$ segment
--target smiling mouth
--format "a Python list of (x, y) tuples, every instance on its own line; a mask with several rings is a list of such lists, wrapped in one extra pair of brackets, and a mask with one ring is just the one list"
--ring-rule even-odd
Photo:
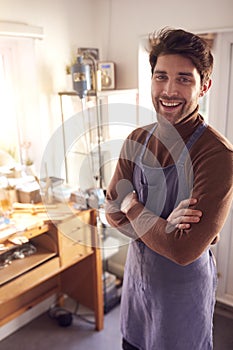
[(161, 105), (165, 107), (172, 108), (176, 107), (182, 104), (180, 103), (182, 102), (171, 102), (160, 100)]

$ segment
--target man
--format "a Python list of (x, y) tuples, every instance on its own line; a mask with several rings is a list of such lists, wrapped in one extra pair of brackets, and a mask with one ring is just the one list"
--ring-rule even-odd
[(128, 137), (124, 144), (106, 196), (106, 215), (109, 223), (133, 239), (129, 246), (124, 276), (121, 310), (121, 326), (123, 337), (123, 349), (158, 350), (212, 350), (212, 323), (217, 279), (214, 260), (209, 246), (216, 242), (229, 212), (233, 194), (232, 173), (233, 146), (222, 135), (204, 122), (203, 118), (198, 112), (198, 101), (210, 88), (213, 57), (206, 42), (199, 37), (183, 30), (163, 29), (158, 35), (154, 34), (151, 39), (150, 61), (152, 73), (151, 94), (154, 107), (157, 113), (157, 123), (136, 129)]

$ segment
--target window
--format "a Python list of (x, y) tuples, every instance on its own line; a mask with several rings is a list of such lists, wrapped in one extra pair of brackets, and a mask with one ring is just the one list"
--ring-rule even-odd
[(18, 161), (22, 161), (21, 157), (20, 146), (23, 143), (30, 140), (25, 139), (25, 135), (28, 135), (28, 120), (32, 119), (31, 117), (35, 115), (36, 105), (35, 85), (36, 78), (34, 40), (30, 38), (22, 38), (0, 37), (0, 94), (1, 98), (0, 109), (0, 119), (1, 123), (0, 132), (0, 148), (8, 152)]
[(9, 45), (7, 42), (1, 39), (0, 44), (0, 94), (1, 98), (0, 109), (0, 118), (1, 122), (0, 133), (0, 148), (8, 152), (17, 159), (19, 157), (18, 150), (18, 133), (16, 111), (17, 110), (14, 91), (13, 56), (12, 44)]
[(35, 126), (35, 119), (37, 118), (38, 104), (38, 97), (36, 73), (35, 44), (37, 39), (43, 39), (43, 28), (17, 22), (18, 23), (4, 21), (0, 21), (0, 113), (0, 120), (1, 124), (0, 131), (0, 149), (7, 151), (18, 161), (22, 162), (20, 149), (20, 145), (25, 142), (30, 142), (27, 135), (31, 135), (32, 130), (38, 130)]

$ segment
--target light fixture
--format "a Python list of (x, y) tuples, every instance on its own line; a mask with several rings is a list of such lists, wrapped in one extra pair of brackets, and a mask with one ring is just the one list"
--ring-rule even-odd
[[(102, 188), (102, 164), (101, 143), (100, 145), (101, 139), (100, 112), (99, 109), (98, 93), (101, 89), (101, 84), (100, 79), (101, 77), (97, 68), (97, 62), (95, 57), (87, 50), (82, 52), (82, 54), (77, 56), (77, 61), (71, 68), (73, 87), (74, 91), (76, 91), (82, 102), (82, 115), (84, 119), (84, 109), (85, 97), (89, 91), (93, 90), (96, 102), (95, 106), (96, 108), (97, 135), (98, 163), (99, 168), (98, 175), (93, 175), (95, 180), (98, 184), (97, 187)], [(84, 59), (92, 61), (92, 68), (93, 72), (91, 74), (91, 68), (90, 64), (84, 63)], [(93, 153), (91, 157), (94, 157)]]
[(77, 56), (77, 61), (71, 68), (72, 80), (73, 84), (73, 88), (77, 93), (82, 100), (87, 93), (87, 91), (91, 89), (91, 78), (90, 65), (88, 64), (83, 63), (83, 57), (81, 56)]

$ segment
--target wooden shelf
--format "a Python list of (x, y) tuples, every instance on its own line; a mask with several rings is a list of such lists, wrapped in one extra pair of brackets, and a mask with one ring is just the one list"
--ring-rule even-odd
[(55, 258), (50, 260), (20, 276), (20, 277), (15, 279), (10, 282), (5, 284), (6, 285), (1, 286), (1, 303), (6, 302), (10, 299), (16, 298), (47, 280), (51, 277), (58, 273), (59, 273), (59, 258)]
[(39, 265), (44, 263), (49, 260), (55, 256), (56, 256), (56, 253), (52, 252), (50, 252), (46, 249), (43, 247), (38, 246), (40, 247), (35, 248), (37, 249), (36, 253), (33, 254), (22, 259), (16, 259), (11, 262), (11, 264), (3, 268), (2, 272), (5, 272), (1, 274), (0, 275), (0, 286), (11, 281), (12, 280), (20, 276), (33, 269)]

